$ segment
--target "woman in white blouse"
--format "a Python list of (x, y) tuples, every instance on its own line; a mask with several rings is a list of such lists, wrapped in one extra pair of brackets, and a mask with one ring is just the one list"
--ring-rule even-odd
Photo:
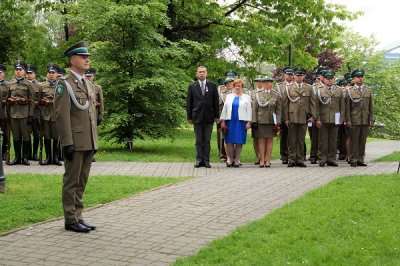
[(242, 80), (238, 79), (233, 82), (234, 89), (234, 93), (229, 94), (226, 98), (221, 115), (221, 127), (225, 129), (225, 140), (229, 161), (227, 161), (227, 167), (239, 167), (240, 155), (242, 149), (242, 145), (246, 143), (247, 131), (251, 125), (252, 112), (251, 103), (251, 99), (249, 95), (243, 93), (244, 83)]

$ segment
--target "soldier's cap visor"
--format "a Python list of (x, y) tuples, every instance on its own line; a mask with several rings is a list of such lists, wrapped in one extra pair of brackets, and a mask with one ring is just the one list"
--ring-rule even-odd
[(67, 52), (67, 57), (70, 57), (74, 55), (83, 55), (88, 56), (92, 55), (88, 52), (88, 48), (86, 47), (77, 47), (79, 48), (72, 49), (72, 50)]

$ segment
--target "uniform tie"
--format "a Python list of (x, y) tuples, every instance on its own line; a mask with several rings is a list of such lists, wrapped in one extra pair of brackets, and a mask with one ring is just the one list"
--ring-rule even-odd
[(204, 82), (201, 82), (200, 86), (201, 88), (202, 94), (204, 97), (205, 91), (205, 89)]

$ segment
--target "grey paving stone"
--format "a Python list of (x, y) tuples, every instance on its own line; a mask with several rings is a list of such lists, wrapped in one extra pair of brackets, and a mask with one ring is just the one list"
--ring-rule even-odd
[[(93, 209), (84, 211), (85, 219), (97, 225), (98, 229), (87, 234), (79, 234), (64, 231), (62, 219), (34, 225), (6, 235), (0, 235), (0, 262), (10, 265), (168, 265), (180, 257), (192, 254), (215, 239), (223, 237), (237, 228), (262, 217), (271, 211), (340, 176), (364, 174), (391, 173), (397, 170), (398, 163), (375, 163), (371, 160), (400, 149), (400, 142), (385, 141), (367, 143), (367, 155), (368, 167), (350, 167), (346, 162), (340, 162), (338, 168), (326, 167), (322, 169), (316, 165), (309, 165), (304, 169), (287, 167), (274, 160), (271, 168), (261, 169), (250, 164), (238, 169), (228, 169), (222, 164), (214, 164), (212, 169), (201, 168), (195, 169), (191, 163), (97, 162), (93, 164), (91, 175), (114, 174), (174, 177), (175, 176), (195, 176), (192, 180), (154, 190)], [(63, 167), (33, 165), (29, 167), (21, 166), (5, 166), (5, 173), (63, 173)]]

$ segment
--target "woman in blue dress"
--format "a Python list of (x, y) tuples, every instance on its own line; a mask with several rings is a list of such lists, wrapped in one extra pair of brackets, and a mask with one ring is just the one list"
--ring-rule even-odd
[(251, 125), (252, 114), (251, 99), (249, 95), (243, 93), (244, 83), (242, 80), (238, 79), (233, 82), (234, 89), (234, 93), (227, 95), (221, 114), (221, 127), (225, 129), (225, 137), (226, 149), (228, 157), (227, 166), (239, 167), (240, 155), (242, 149), (242, 145), (246, 143), (247, 129), (249, 129)]

